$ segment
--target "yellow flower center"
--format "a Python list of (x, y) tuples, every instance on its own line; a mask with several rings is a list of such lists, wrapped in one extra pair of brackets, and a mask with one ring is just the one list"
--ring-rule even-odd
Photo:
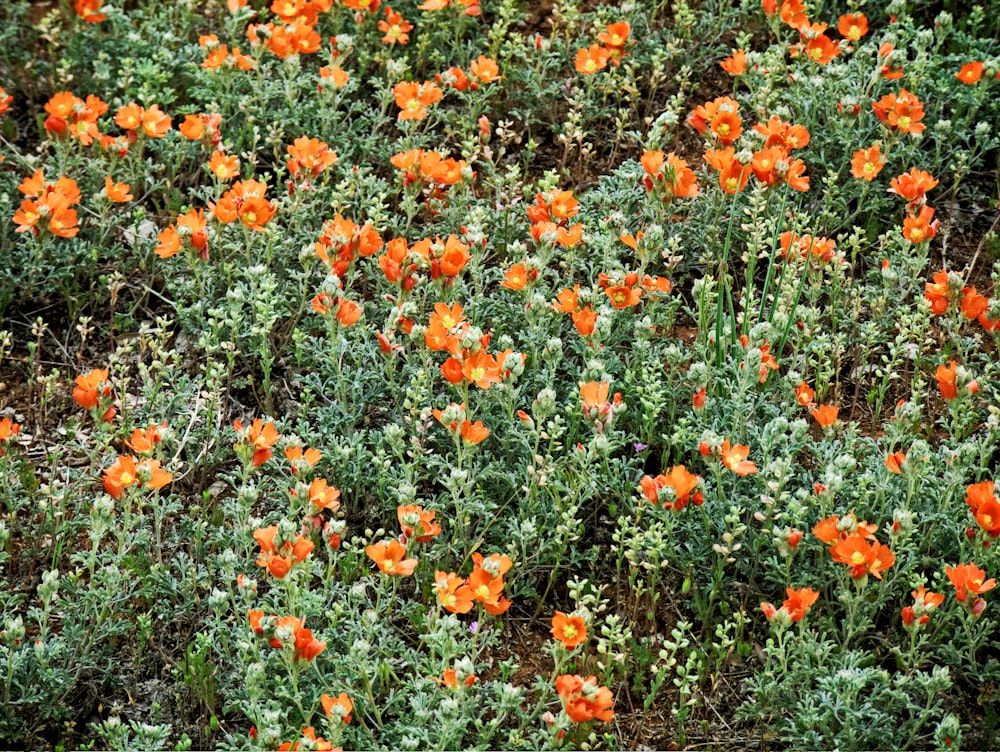
[(473, 382), (478, 381), (484, 377), (485, 373), (485, 369), (481, 367), (472, 369), (470, 375)]
[(588, 59), (585, 65), (585, 69), (589, 72), (593, 72), (597, 70), (597, 66), (596, 62), (592, 59)]
[(911, 118), (908, 116), (902, 116), (898, 118), (898, 123), (900, 128), (905, 129), (909, 127), (911, 123)]
[(718, 133), (723, 136), (727, 135), (730, 131), (730, 127), (727, 123), (723, 123), (718, 126)]
[(130, 485), (135, 482), (135, 477), (131, 472), (126, 471), (121, 474), (121, 485), (124, 486)]
[(244, 221), (249, 224), (255, 224), (257, 219), (255, 212), (251, 211), (246, 211), (243, 216)]
[(856, 566), (864, 563), (866, 557), (860, 552), (854, 552), (851, 556), (851, 563)]
[(572, 639), (577, 636), (578, 632), (577, 628), (571, 624), (566, 624), (563, 629), (564, 636), (568, 639)]
[(875, 170), (875, 165), (871, 162), (866, 162), (863, 167), (863, 171), (867, 174), (873, 173)]

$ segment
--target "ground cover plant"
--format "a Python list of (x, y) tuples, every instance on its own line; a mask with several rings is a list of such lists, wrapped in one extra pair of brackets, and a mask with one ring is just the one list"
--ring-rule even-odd
[(40, 749), (821, 748), (996, 748), (1000, 675), (996, 584), (1000, 530), (1000, 236), (1000, 6), (902, 2), (385, 0), (11, 0), (0, 32), (0, 747)]

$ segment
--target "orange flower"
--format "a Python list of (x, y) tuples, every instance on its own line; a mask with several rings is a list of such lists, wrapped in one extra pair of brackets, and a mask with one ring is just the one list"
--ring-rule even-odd
[(268, 201), (262, 198), (255, 196), (251, 196), (244, 201), (238, 210), (238, 216), (241, 222), (248, 228), (257, 232), (263, 232), (268, 221), (272, 218), (274, 213), (272, 204)]
[(293, 177), (298, 177), (301, 171), (315, 178), (323, 171), (335, 163), (337, 159), (336, 153), (330, 150), (327, 144), (317, 139), (301, 136), (286, 148), (288, 155), (292, 158), (287, 161), (286, 166)]
[(811, 410), (811, 414), (822, 428), (827, 428), (833, 425), (837, 420), (837, 416), (839, 412), (839, 407), (834, 405), (823, 405)]
[(645, 274), (640, 284), (647, 293), (656, 294), (661, 294), (665, 295), (670, 293), (672, 289), (672, 284), (669, 279), (661, 277), (651, 277)]
[(210, 203), (209, 207), (218, 221), (228, 223), (240, 220), (249, 228), (258, 231), (263, 231), (265, 225), (273, 215), (275, 209), (265, 198), (267, 188), (266, 184), (253, 180), (238, 181), (222, 196), (217, 204)]
[(499, 75), (499, 69), (496, 61), (491, 58), (481, 54), (477, 59), (470, 64), (469, 72), (478, 82), (483, 84), (492, 83), (498, 81), (503, 77)]
[(870, 574), (881, 580), (882, 578), (881, 573), (886, 570), (892, 567), (895, 562), (895, 557), (892, 551), (888, 547), (876, 541), (872, 545), (873, 554), (868, 566)]
[(795, 388), (796, 400), (802, 407), (810, 407), (814, 402), (815, 392), (804, 380)]
[[(294, 634), (295, 660), (302, 660), (311, 661), (325, 650), (326, 642), (320, 641), (314, 637), (310, 629), (299, 627)], [(315, 749), (321, 748), (323, 739), (312, 737), (316, 742)], [(311, 736), (312, 727), (310, 727), (304, 730), (304, 735)]]
[(953, 358), (948, 366), (938, 365), (935, 375), (941, 395), (946, 401), (957, 398), (958, 393), (956, 380), (957, 374), (957, 366), (956, 362)]
[(641, 302), (642, 288), (620, 285), (605, 288), (605, 292), (614, 308), (621, 310), (638, 305)]
[(587, 631), (584, 619), (580, 615), (568, 616), (563, 612), (557, 610), (552, 620), (551, 633), (555, 639), (559, 640), (568, 651), (587, 641)]
[(597, 414), (607, 409), (610, 404), (607, 399), (610, 385), (609, 382), (588, 382), (579, 384), (582, 402), (582, 409), (585, 416), (589, 418), (597, 417)]
[[(329, 485), (327, 479), (315, 478), (311, 483), (308, 492), (313, 514), (318, 514), (320, 509), (326, 509), (332, 511), (336, 511), (340, 506), (340, 491), (336, 488)], [(309, 450), (317, 454), (319, 450)], [(286, 456), (289, 454), (286, 449)], [(302, 448), (298, 448), (300, 453)], [(293, 471), (296, 471), (293, 466)]]
[(285, 456), (291, 466), (292, 474), (314, 467), (322, 457), (320, 450), (313, 448), (308, 448), (304, 450), (301, 446), (287, 446), (284, 451)]
[(582, 336), (587, 337), (593, 334), (596, 324), (597, 314), (592, 310), (588, 304), (583, 310), (572, 313), (572, 319), (575, 327)]
[(360, 318), (363, 313), (363, 307), (352, 301), (343, 297), (340, 301), (337, 311), (336, 317), (341, 326), (346, 328), (354, 325)]
[(111, 203), (123, 203), (134, 200), (134, 196), (130, 192), (130, 186), (124, 182), (115, 183), (110, 176), (105, 176), (105, 194)]
[(499, 286), (516, 291), (523, 289), (527, 285), (529, 274), (524, 263), (512, 265), (513, 266), (505, 272), (505, 278)]
[(878, 118), (892, 130), (914, 134), (922, 133), (927, 126), (919, 122), (924, 116), (923, 103), (916, 97), (904, 88), (900, 91), (899, 95), (889, 94), (873, 104), (873, 110)]
[[(335, 698), (330, 696), (329, 694), (323, 693), (320, 698), (322, 708), (324, 713), (327, 717), (345, 724), (349, 724), (351, 720), (351, 714), (353, 711), (353, 703), (346, 693), (342, 692)], [(316, 749), (320, 749), (317, 745)]]
[[(456, 690), (461, 686), (471, 687), (479, 677), (471, 674), (467, 676), (460, 682), (458, 676), (458, 671), (454, 668), (448, 668), (443, 671), (442, 678), (430, 677), (431, 679), (452, 690)], [(438, 0), (428, 0), (427, 5)]]
[(386, 19), (378, 21), (378, 28), (384, 35), (381, 40), (384, 45), (393, 45), (397, 43), (401, 45), (406, 45), (409, 41), (409, 36), (408, 32), (415, 28), (401, 14), (394, 11), (390, 6), (386, 6), (384, 10)]
[(982, 317), (987, 313), (989, 303), (985, 296), (978, 293), (976, 287), (966, 287), (962, 289), (961, 311), (964, 317), (970, 320)]
[(900, 451), (886, 455), (885, 466), (892, 472), (896, 474), (901, 474), (907, 458), (905, 453)]
[(966, 502), (969, 506), (973, 514), (977, 513), (980, 507), (985, 503), (992, 500), (996, 500), (994, 482), (988, 480), (975, 484), (971, 484), (967, 486)]
[(397, 518), (399, 522), (401, 531), (406, 538), (414, 538), (419, 542), (427, 543), (442, 532), (442, 528), (434, 520), (436, 512), (432, 510), (427, 510), (418, 505), (398, 505), (397, 510)]
[(107, 18), (106, 14), (97, 12), (102, 5), (102, 0), (74, 0), (74, 10), (79, 17), (86, 23), (99, 23)]
[(441, 274), (450, 277), (455, 277), (462, 271), (471, 258), (468, 247), (453, 234), (450, 235), (445, 243), (443, 254), (439, 256), (438, 261)]
[(447, 573), (440, 571), (436, 571), (434, 588), (438, 602), (450, 613), (469, 613), (473, 607), (472, 591), (464, 579), (459, 577), (453, 573)]
[(598, 35), (598, 40), (607, 50), (609, 54), (609, 62), (618, 68), (622, 58), (628, 55), (625, 51), (627, 44), (634, 43), (629, 39), (631, 30), (630, 24), (625, 20), (607, 25), (606, 30)]
[(981, 504), (975, 512), (975, 518), (984, 531), (994, 538), (1000, 537), (1000, 502), (994, 497), (986, 500)]
[(852, 577), (859, 578), (866, 575), (868, 571), (868, 566), (874, 555), (872, 546), (863, 535), (856, 532), (844, 538), (840, 539), (834, 542), (831, 548), (831, 553), (834, 561), (852, 567)]
[(966, 85), (975, 85), (980, 79), (984, 70), (984, 63), (979, 61), (974, 61), (963, 65), (958, 73), (956, 73), (956, 78)]
[(811, 60), (821, 65), (827, 64), (840, 54), (840, 47), (824, 34), (820, 33), (813, 37), (806, 43), (805, 50), (806, 56)]
[(924, 204), (926, 193), (938, 185), (939, 181), (925, 171), (914, 168), (909, 171), (891, 180), (888, 192), (896, 194), (908, 201), (911, 205)]
[(924, 296), (931, 304), (932, 312), (939, 315), (945, 313), (948, 309), (950, 300), (952, 296), (949, 280), (949, 275), (946, 269), (933, 274), (934, 283), (925, 283), (925, 291)]
[(483, 349), (478, 352), (465, 358), (462, 365), (465, 378), (469, 383), (473, 383), (482, 389), (489, 389), (493, 384), (503, 381), (496, 360)]
[(579, 308), (578, 298), (580, 290), (580, 287), (577, 283), (571, 291), (569, 288), (564, 289), (557, 294), (557, 302), (552, 304), (552, 308), (557, 311), (565, 313), (576, 313)]
[(758, 470), (754, 462), (747, 460), (749, 453), (749, 446), (741, 445), (730, 446), (730, 440), (726, 439), (721, 448), (721, 457), (723, 465), (739, 476), (743, 476), (756, 474)]
[(837, 28), (839, 33), (845, 38), (853, 42), (857, 42), (868, 33), (868, 22), (866, 16), (862, 13), (857, 14), (848, 14), (842, 15), (839, 19)]
[(141, 127), (146, 136), (156, 139), (164, 137), (170, 129), (172, 120), (171, 117), (163, 113), (155, 103), (152, 107), (143, 111), (141, 118)]
[(803, 588), (795, 589), (790, 587), (786, 589), (786, 599), (783, 603), (782, 608), (787, 614), (791, 621), (801, 621), (808, 613), (812, 606), (818, 599), (819, 593), (809, 588)]
[(272, 446), (281, 438), (272, 421), (265, 424), (261, 418), (256, 418), (249, 429), (244, 429), (242, 421), (236, 420), (233, 425), (240, 443), (236, 446), (243, 446), (245, 442), (252, 451), (251, 463), (254, 468), (263, 464), (273, 456)]
[(227, 156), (218, 150), (214, 151), (208, 163), (208, 170), (215, 178), (221, 181), (225, 181), (239, 176), (240, 162), (236, 156)]
[[(320, 68), (319, 73), (320, 79), (324, 82), (329, 81), (332, 86), (336, 89), (343, 88), (351, 78), (348, 73), (338, 66), (325, 66)], [(325, 84), (321, 84), (318, 88), (321, 92)]]
[(590, 676), (585, 679), (578, 675), (565, 674), (556, 678), (555, 684), (557, 692), (562, 701), (566, 713), (570, 720), (579, 723), (588, 721), (595, 718), (606, 722), (611, 721), (614, 716), (614, 699), (610, 690), (597, 684), (596, 677)]
[(723, 145), (729, 145), (736, 141), (742, 133), (741, 118), (737, 112), (733, 111), (721, 111), (713, 117), (709, 123), (709, 128), (719, 142)]
[(13, 101), (13, 96), (7, 94), (4, 88), (0, 85), (0, 115), (6, 114), (9, 110), (10, 105)]
[(654, 191), (664, 202), (676, 197), (696, 197), (699, 192), (694, 172), (688, 167), (686, 161), (678, 157), (672, 152), (666, 156), (666, 164), (664, 164), (664, 155), (662, 151), (647, 151), (642, 155), (641, 162), (647, 174), (643, 181), (647, 191)]
[(904, 238), (914, 243), (919, 243), (931, 240), (935, 236), (939, 221), (933, 219), (934, 213), (934, 209), (928, 206), (923, 206), (918, 215), (907, 217), (904, 221), (902, 230)]
[(766, 137), (764, 147), (777, 146), (789, 151), (803, 148), (808, 145), (811, 137), (809, 131), (802, 125), (793, 125), (780, 119), (776, 116), (772, 116), (766, 124), (760, 122), (754, 126), (754, 131)]
[(584, 75), (591, 75), (606, 67), (611, 57), (611, 53), (606, 48), (596, 44), (592, 44), (589, 48), (582, 48), (577, 51), (574, 62), (576, 71)]
[(369, 557), (384, 574), (391, 575), (411, 576), (418, 562), (416, 558), (405, 559), (406, 553), (406, 548), (394, 539), (367, 546), (365, 550)]
[(911, 595), (914, 599), (914, 605), (904, 607), (901, 614), (904, 627), (910, 630), (915, 623), (917, 628), (929, 622), (930, 614), (943, 604), (944, 595), (936, 592), (926, 591), (922, 584), (916, 591), (912, 591)]
[(895, 561), (895, 556), (888, 548), (877, 541), (869, 543), (864, 533), (859, 529), (853, 533), (835, 542), (830, 550), (834, 561), (851, 567), (851, 576), (856, 579), (871, 574), (877, 578), (882, 579), (881, 573), (892, 566)]
[[(576, 215), (579, 211), (579, 202), (574, 196), (572, 191), (556, 191), (552, 196), (549, 206), (553, 217), (561, 220), (570, 219)], [(537, 197), (540, 201), (541, 196)]]
[(314, 543), (309, 539), (297, 535), (294, 540), (286, 540), (276, 544), (275, 540), (278, 532), (278, 526), (274, 525), (264, 528), (260, 528), (254, 531), (253, 536), (262, 549), (256, 561), (257, 566), (265, 567), (277, 579), (282, 579), (290, 572), (293, 564), (303, 562), (314, 549)]
[[(962, 603), (966, 602), (969, 595), (976, 596), (982, 595), (995, 587), (997, 582), (993, 578), (986, 580), (986, 572), (972, 563), (962, 564), (952, 568), (946, 568), (945, 572), (956, 590), (956, 599)], [(981, 600), (975, 597), (976, 601)]]
[(135, 131), (141, 126), (144, 109), (139, 105), (135, 103), (131, 103), (118, 109), (113, 121), (120, 127), (126, 130)]
[(884, 63), (880, 69), (880, 73), (881, 77), (887, 80), (897, 80), (903, 77), (904, 72), (902, 66), (894, 70), (889, 63), (894, 55), (895, 48), (893, 44), (889, 42), (883, 42), (878, 49), (878, 58)]
[(506, 600), (502, 595), (504, 584), (502, 574), (495, 574), (477, 565), (467, 579), (471, 599), (475, 601), (494, 608), (499, 608)]
[(8, 416), (0, 421), (0, 458), (4, 457), (5, 445), (13, 442), (15, 438), (20, 433), (20, 425), (13, 422)]
[(741, 164), (736, 158), (735, 149), (731, 146), (724, 149), (707, 149), (704, 155), (706, 163), (719, 171), (719, 185), (727, 193), (732, 195), (743, 190), (748, 182), (751, 172), (750, 166)]
[(841, 533), (838, 527), (839, 519), (838, 515), (834, 515), (819, 521), (812, 529), (812, 533), (826, 545), (832, 545), (842, 538)]
[(423, 120), (427, 114), (427, 107), (439, 101), (443, 97), (443, 93), (434, 82), (425, 82), (421, 84), (414, 82), (400, 82), (393, 87), (393, 94), (396, 103), (400, 110), (398, 120)]
[(734, 76), (739, 76), (745, 74), (747, 69), (745, 50), (736, 50), (730, 57), (723, 60), (720, 64), (723, 70)]
[(866, 149), (862, 149), (854, 152), (851, 163), (852, 167), (852, 175), (856, 178), (871, 181), (880, 173), (885, 164), (880, 151), (880, 145), (877, 143)]
[(474, 424), (465, 419), (462, 423), (460, 432), (464, 443), (468, 445), (473, 445), (478, 444), (485, 440), (490, 433), (490, 429), (485, 427), (478, 419)]
[(102, 417), (103, 422), (110, 422), (115, 414), (115, 409), (110, 405), (111, 399), (104, 399), (112, 396), (112, 387), (108, 377), (108, 370), (94, 369), (85, 374), (77, 376), (75, 380), (75, 387), (72, 395), (74, 400), (85, 409), (93, 411), (106, 408)]
[(132, 433), (126, 443), (127, 446), (139, 454), (145, 455), (152, 454), (156, 446), (162, 439), (160, 431), (167, 428), (166, 422), (160, 425), (153, 424), (145, 429), (136, 428)]
[[(701, 482), (701, 477), (687, 471), (683, 465), (677, 465), (672, 468), (668, 474), (660, 474), (654, 478), (646, 475), (640, 480), (640, 487), (647, 499), (656, 506), (662, 500), (665, 508), (678, 512), (682, 510), (692, 500), (697, 507), (703, 503), (703, 496), (700, 491), (693, 494), (698, 488)], [(671, 494), (665, 495), (664, 490), (668, 488), (672, 490)]]
[(103, 485), (106, 491), (115, 499), (121, 498), (125, 488), (139, 482), (145, 488), (149, 490), (156, 490), (169, 484), (172, 480), (172, 474), (161, 469), (158, 460), (144, 459), (137, 466), (133, 457), (129, 455), (119, 455), (114, 463), (104, 471)]

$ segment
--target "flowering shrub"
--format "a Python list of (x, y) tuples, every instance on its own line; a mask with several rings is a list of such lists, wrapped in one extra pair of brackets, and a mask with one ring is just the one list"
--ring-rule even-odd
[(6, 747), (267, 749), (596, 748), (749, 745), (765, 737), (790, 748), (996, 748), (1000, 410), (1000, 255), (991, 176), (1000, 144), (1000, 17), (978, 6), (960, 15), (902, 2), (829, 7), (792, 0), (739, 3), (519, 3), (514, 0), (242, 0), (39, 3), (11, 0), (0, 35), (0, 561), (0, 740)]

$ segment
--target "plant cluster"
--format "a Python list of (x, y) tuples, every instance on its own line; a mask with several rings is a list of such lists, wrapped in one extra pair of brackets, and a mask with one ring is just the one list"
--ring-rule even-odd
[(996, 747), (1000, 677), (995, 586), (1000, 564), (1000, 243), (996, 229), (1000, 111), (1000, 16), (978, 5), (961, 17), (902, 2), (583, 3), (504, 0), (137, 0), (74, 0), (50, 9), (14, 0), (0, 34), (0, 597), (0, 744), (14, 747), (311, 749), (602, 748), (699, 744), (843, 749)]

